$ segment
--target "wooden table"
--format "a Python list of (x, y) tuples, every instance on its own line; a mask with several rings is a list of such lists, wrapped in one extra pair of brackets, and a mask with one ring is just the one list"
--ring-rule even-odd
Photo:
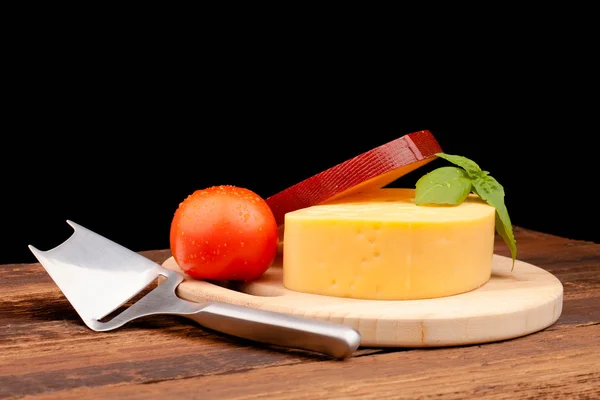
[[(564, 287), (564, 308), (560, 319), (549, 328), (528, 336), (497, 343), (438, 349), (359, 349), (352, 358), (339, 361), (302, 351), (278, 349), (210, 332), (186, 319), (169, 316), (138, 320), (112, 332), (96, 333), (87, 328), (39, 264), (12, 264), (0, 266), (0, 398), (116, 398), (121, 399), (178, 398), (217, 399), (221, 398), (310, 399), (334, 398), (413, 399), (461, 399), (468, 398), (487, 399), (556, 398), (600, 399), (600, 244), (566, 239), (516, 227), (515, 231), (519, 247), (519, 259), (546, 269), (560, 279)], [(167, 249), (140, 253), (160, 264), (172, 255)], [(496, 244), (496, 254), (510, 255), (499, 238)]]

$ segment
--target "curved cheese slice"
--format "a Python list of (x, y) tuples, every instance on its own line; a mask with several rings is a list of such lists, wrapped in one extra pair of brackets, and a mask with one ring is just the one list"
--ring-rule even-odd
[(287, 213), (285, 217), (285, 239), (283, 245), (283, 284), (288, 289), (301, 292), (340, 297), (393, 300), (434, 298), (458, 294), (478, 288), (489, 280), (494, 247), (495, 209), (472, 194), (459, 206), (418, 206), (414, 204), (415, 189), (388, 188), (372, 190)]
[(424, 130), (408, 134), (358, 155), (302, 181), (266, 199), (267, 203), (272, 210), (278, 225), (283, 224), (285, 213), (358, 192), (383, 187), (416, 169), (438, 158), (435, 154), (442, 151), (441, 147), (430, 131)]

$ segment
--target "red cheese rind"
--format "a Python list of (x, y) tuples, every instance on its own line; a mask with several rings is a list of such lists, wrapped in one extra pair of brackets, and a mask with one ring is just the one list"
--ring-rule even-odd
[(283, 224), (286, 213), (318, 204), (353, 193), (360, 191), (383, 187), (404, 175), (436, 158), (435, 153), (442, 152), (440, 145), (431, 133), (426, 130), (411, 133), (372, 149), (317, 174), (294, 185), (266, 199), (276, 219), (278, 225)]

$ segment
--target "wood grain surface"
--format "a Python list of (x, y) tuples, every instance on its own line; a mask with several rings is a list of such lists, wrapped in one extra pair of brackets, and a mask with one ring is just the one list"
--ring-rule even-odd
[[(517, 260), (512, 272), (512, 258), (495, 254), (492, 263), (492, 276), (486, 284), (474, 290), (461, 294), (432, 299), (393, 301), (356, 299), (316, 295), (289, 290), (284, 287), (281, 257), (258, 280), (233, 287), (228, 281), (222, 286), (215, 283), (187, 278), (178, 286), (177, 293), (181, 298), (194, 302), (219, 301), (259, 309), (297, 315), (313, 319), (332, 321), (354, 327), (361, 335), (361, 345), (376, 347), (434, 347), (476, 344), (513, 338), (533, 333), (552, 325), (561, 314), (563, 302), (563, 286), (556, 277), (542, 268)], [(168, 268), (182, 272), (171, 256), (162, 265)]]
[[(96, 333), (87, 328), (39, 264), (9, 264), (0, 266), (0, 398), (67, 399), (75, 398), (98, 399), (116, 398), (123, 399), (182, 398), (205, 399), (344, 399), (355, 398), (378, 399), (600, 399), (600, 245), (553, 236), (516, 227), (515, 232), (519, 247), (519, 258), (551, 273), (560, 280), (564, 288), (563, 312), (556, 323), (539, 332), (514, 339), (486, 344), (426, 349), (410, 348), (394, 349), (362, 348), (350, 359), (339, 361), (307, 352), (270, 347), (211, 332), (186, 319), (172, 316), (154, 316), (138, 320), (112, 332)], [(140, 253), (161, 264), (172, 255), (167, 249)], [(497, 237), (496, 254), (510, 255), (501, 239)]]

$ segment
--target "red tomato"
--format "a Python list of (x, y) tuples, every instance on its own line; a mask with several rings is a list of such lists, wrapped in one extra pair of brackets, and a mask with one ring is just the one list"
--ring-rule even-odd
[(270, 266), (276, 257), (278, 241), (278, 228), (273, 213), (263, 198), (249, 189), (228, 185), (221, 185), (195, 191), (181, 202), (174, 215), (170, 231), (170, 248), (173, 256), (179, 267), (192, 278), (199, 279), (230, 280), (252, 280), (261, 276)]

